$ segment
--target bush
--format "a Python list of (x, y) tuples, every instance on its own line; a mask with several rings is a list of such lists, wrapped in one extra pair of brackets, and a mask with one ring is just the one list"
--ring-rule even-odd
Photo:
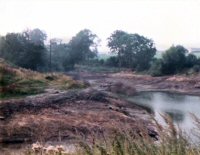
[(100, 65), (104, 65), (105, 61), (104, 59), (100, 59), (99, 62)]
[(114, 67), (118, 67), (119, 61), (117, 57), (116, 56), (112, 56), (106, 60), (105, 65), (107, 66)]
[(190, 68), (197, 64), (197, 57), (193, 54), (189, 54), (186, 58), (186, 67), (189, 68)]
[(150, 75), (155, 76), (162, 76), (163, 75), (162, 71), (162, 67), (163, 63), (162, 65), (162, 59), (155, 59), (152, 63), (150, 68), (149, 71)]
[(165, 74), (175, 74), (180, 72), (185, 68), (186, 62), (186, 55), (185, 55), (188, 51), (183, 46), (177, 45), (179, 46), (173, 46), (168, 49), (162, 56), (162, 62), (163, 60), (162, 67), (162, 73)]
[(192, 70), (197, 73), (198, 72), (200, 72), (200, 65), (196, 65), (194, 66), (193, 66)]

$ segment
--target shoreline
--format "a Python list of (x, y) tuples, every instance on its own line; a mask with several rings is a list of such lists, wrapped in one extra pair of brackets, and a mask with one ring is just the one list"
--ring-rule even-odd
[[(136, 129), (138, 121), (139, 122), (145, 123), (151, 132), (153, 130), (148, 110), (137, 105), (133, 105), (124, 99), (114, 92), (119, 90), (126, 95), (134, 95), (135, 93), (146, 92), (165, 92), (186, 95), (200, 96), (200, 89), (192, 90), (194, 81), (196, 79), (192, 79), (185, 84), (184, 80), (179, 82), (167, 80), (176, 76), (160, 77), (151, 77), (147, 75), (139, 75), (132, 73), (105, 73), (107, 74), (99, 73), (100, 74), (85, 72), (75, 72), (71, 77), (76, 77), (76, 80), (84, 81), (90, 84), (88, 88), (75, 91), (70, 94), (70, 91), (60, 92), (54, 91), (18, 99), (4, 100), (0, 103), (0, 109), (2, 109), (2, 105), (4, 105), (4, 110), (9, 117), (5, 119), (0, 119), (1, 122), (0, 129), (1, 136), (10, 141), (11, 144), (18, 140), (22, 140), (22, 146), (28, 136), (28, 141), (35, 142), (38, 138), (37, 132), (28, 133), (26, 129), (40, 131), (40, 124), (44, 124), (50, 130), (43, 136), (56, 142), (57, 140), (58, 128), (64, 128), (58, 132), (63, 132), (63, 140), (71, 139), (75, 138), (76, 133), (75, 130), (82, 132), (90, 137), (91, 131), (101, 131), (98, 129), (102, 129), (109, 133), (111, 128), (114, 126), (116, 127), (123, 126), (123, 122), (130, 122), (127, 124)], [(5, 129), (12, 130), (10, 137)], [(176, 80), (178, 80), (183, 76), (178, 76)], [(15, 130), (12, 129), (14, 124)], [(31, 134), (35, 136), (30, 137)], [(10, 108), (13, 106), (14, 104), (14, 108)], [(13, 135), (19, 135), (16, 137)]]

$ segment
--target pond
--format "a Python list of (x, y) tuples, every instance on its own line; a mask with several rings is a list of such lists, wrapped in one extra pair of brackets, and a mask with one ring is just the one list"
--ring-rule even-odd
[(133, 102), (152, 111), (154, 114), (155, 118), (159, 123), (164, 124), (164, 121), (161, 115), (162, 114), (168, 114), (172, 119), (174, 123), (178, 125), (178, 126), (189, 134), (193, 133), (194, 127), (195, 127), (194, 123), (194, 119), (192, 118), (191, 113), (195, 115), (200, 118), (200, 96), (195, 96), (179, 94), (174, 93), (160, 92), (141, 92), (136, 95), (128, 98), (128, 100)]

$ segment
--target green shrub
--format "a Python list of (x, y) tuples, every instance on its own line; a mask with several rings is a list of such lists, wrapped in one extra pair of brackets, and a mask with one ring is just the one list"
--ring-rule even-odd
[(185, 68), (186, 62), (186, 53), (188, 52), (187, 49), (186, 50), (183, 46), (177, 45), (179, 46), (173, 46), (168, 49), (164, 54), (163, 52), (162, 59), (162, 63), (163, 61), (162, 68), (162, 73), (165, 74), (175, 74), (180, 72)]
[(192, 67), (192, 69), (195, 73), (200, 72), (200, 65), (196, 65)]
[(119, 61), (117, 57), (116, 56), (112, 56), (106, 60), (105, 63), (106, 66), (114, 67), (118, 67), (119, 65), (118, 66), (119, 62)]
[(149, 71), (150, 75), (155, 76), (162, 76), (163, 75), (162, 70), (162, 60), (160, 59), (155, 59), (152, 63), (150, 68)]

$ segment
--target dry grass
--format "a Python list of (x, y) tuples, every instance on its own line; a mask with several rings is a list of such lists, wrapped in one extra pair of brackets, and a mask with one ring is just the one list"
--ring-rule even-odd
[[(82, 154), (93, 155), (199, 155), (200, 153), (200, 147), (196, 143), (192, 143), (192, 140), (180, 129), (176, 127), (173, 123), (171, 119), (166, 116), (163, 116), (167, 124), (166, 128), (162, 126), (156, 121), (155, 120), (156, 129), (158, 133), (159, 137), (158, 141), (155, 140), (148, 136), (147, 131), (145, 131), (143, 127), (141, 131), (141, 132), (136, 134), (133, 132), (126, 132), (129, 130), (121, 130), (116, 132), (114, 137), (108, 140), (106, 140), (99, 142), (98, 141), (92, 144), (93, 145), (86, 143), (81, 143), (81, 147), (83, 152)], [(200, 119), (194, 116), (193, 116), (198, 129), (197, 131), (200, 131)]]
[[(167, 123), (167, 127), (161, 126), (156, 120), (155, 123), (156, 129), (159, 135), (159, 139), (156, 140), (149, 136), (145, 128), (141, 126), (141, 129), (139, 133), (123, 128), (113, 131), (113, 134), (108, 136), (103, 133), (100, 134), (102, 138), (99, 138), (99, 134), (93, 134), (93, 138), (87, 140), (80, 140), (78, 146), (75, 145), (75, 150), (71, 152), (65, 150), (59, 151), (56, 146), (51, 146), (52, 150), (49, 153), (48, 146), (44, 147), (39, 144), (34, 144), (35, 148), (30, 149), (22, 155), (39, 155), (37, 154), (44, 155), (200, 155), (200, 146), (191, 142), (191, 140), (179, 129), (172, 123), (171, 119), (166, 116), (163, 116)], [(193, 116), (198, 129), (200, 132), (200, 119), (194, 116)]]
[(81, 83), (73, 80), (69, 77), (65, 75), (56, 73), (48, 74), (44, 74), (30, 70), (19, 68), (13, 67), (5, 62), (3, 59), (0, 59), (0, 98), (16, 97), (19, 96), (33, 94), (41, 93), (45, 91), (45, 89), (49, 88), (56, 89), (61, 89), (80, 88), (85, 86)]

